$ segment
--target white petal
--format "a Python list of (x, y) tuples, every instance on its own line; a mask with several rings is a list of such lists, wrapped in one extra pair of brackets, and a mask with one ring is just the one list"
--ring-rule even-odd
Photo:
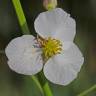
[(36, 42), (35, 38), (31, 35), (24, 35), (21, 37), (19, 37), (12, 40), (8, 45), (5, 50), (6, 55), (8, 58), (8, 64), (11, 69), (18, 73), (24, 74), (26, 75), (30, 75), (38, 73), (42, 68), (43, 64), (41, 56), (41, 49), (35, 46), (37, 42)]
[(19, 54), (22, 54), (25, 48), (26, 46), (26, 48), (29, 47), (33, 46), (34, 41), (34, 37), (31, 35), (24, 35), (20, 37), (18, 37), (16, 38), (11, 41), (7, 46), (5, 50), (6, 56), (7, 54), (8, 59), (18, 58), (22, 55)]
[[(72, 43), (74, 42), (69, 42), (69, 46), (66, 46), (67, 44), (67, 42), (65, 42), (65, 47), (64, 49), (64, 44), (63, 47), (63, 53), (62, 51), (64, 58), (73, 58), (78, 57), (76, 58), (82, 57), (83, 57), (83, 56), (80, 50), (76, 45), (77, 44)], [(64, 50), (65, 48), (67, 50)], [(68, 47), (68, 49), (66, 48)]]
[(24, 58), (20, 58), (20, 59), (15, 61), (14, 59), (14, 61), (12, 60), (13, 61), (9, 60), (8, 63), (9, 67), (14, 71), (21, 74), (28, 75), (33, 75), (41, 71), (42, 69), (42, 65), (43, 67), (42, 63), (43, 65), (42, 59), (40, 55), (41, 54), (34, 54), (33, 57), (28, 58), (22, 57)]
[(69, 14), (66, 13), (66, 12), (59, 8), (55, 8), (57, 9), (54, 9), (51, 11), (44, 12), (39, 14), (39, 15), (35, 21), (34, 25), (35, 27), (36, 32), (41, 36), (44, 38), (51, 37), (53, 37), (64, 41), (67, 40), (65, 41), (70, 41), (71, 39), (71, 42), (74, 38), (76, 30), (76, 27), (75, 20), (72, 19)]
[(67, 16), (66, 21), (64, 21), (62, 25), (61, 25), (53, 36), (53, 38), (55, 38), (62, 41), (73, 41), (76, 33), (76, 25), (75, 20), (70, 17), (68, 17)]
[(84, 59), (81, 54), (81, 53), (78, 48), (74, 45), (72, 46), (67, 50), (65, 50), (65, 52), (61, 54), (55, 56), (48, 60), (44, 67), (44, 73), (47, 79), (56, 84), (62, 85), (66, 85), (72, 82), (77, 76), (78, 72), (79, 72), (82, 65), (84, 61)]
[(62, 50), (65, 50), (63, 51), (68, 50), (68, 48), (70, 48), (72, 46), (73, 42), (65, 41), (66, 42), (61, 42), (62, 46)]

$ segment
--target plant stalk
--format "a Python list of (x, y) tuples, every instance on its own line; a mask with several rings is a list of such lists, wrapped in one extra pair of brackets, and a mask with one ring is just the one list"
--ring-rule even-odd
[[(13, 5), (16, 12), (17, 17), (21, 28), (22, 29), (22, 33), (25, 34), (30, 34), (30, 33), (26, 19), (21, 5), (20, 0), (12, 0)], [(43, 96), (53, 96), (50, 88), (47, 82), (46, 83), (46, 79), (45, 82), (42, 86), (42, 81), (41, 81), (35, 76), (31, 76), (32, 80), (33, 80), (40, 90)], [(41, 77), (39, 78), (44, 79), (44, 77)]]
[(86, 95), (96, 89), (96, 85), (93, 85), (92, 87), (86, 90), (78, 95), (76, 96), (88, 96)]

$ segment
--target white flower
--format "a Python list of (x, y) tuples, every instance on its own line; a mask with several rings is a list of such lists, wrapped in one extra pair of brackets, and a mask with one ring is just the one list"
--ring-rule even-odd
[(66, 13), (66, 12), (59, 8), (57, 8), (50, 11), (44, 12), (39, 14), (39, 15), (35, 21), (34, 25), (37, 33), (40, 37), (38, 38), (36, 38), (31, 35), (24, 35), (15, 39), (12, 40), (8, 45), (5, 51), (8, 58), (8, 64), (11, 69), (18, 73), (24, 74), (27, 75), (32, 75), (37, 73), (43, 69), (45, 76), (47, 79), (56, 84), (62, 85), (66, 85), (68, 84), (77, 77), (78, 72), (79, 72), (82, 65), (84, 61), (82, 54), (77, 46), (73, 43), (74, 37), (76, 33), (76, 27), (75, 20), (71, 18), (69, 14)]

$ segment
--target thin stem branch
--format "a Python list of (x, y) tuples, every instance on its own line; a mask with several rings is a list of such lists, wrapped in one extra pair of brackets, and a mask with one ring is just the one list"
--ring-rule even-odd
[[(22, 30), (23, 34), (30, 34), (27, 23), (23, 10), (21, 5), (20, 0), (12, 0), (12, 2), (16, 12), (20, 26)], [(40, 85), (43, 83), (39, 81), (38, 78), (37, 78), (34, 76), (31, 77), (38, 87), (43, 95), (48, 96), (53, 96), (50, 88), (48, 84), (49, 83), (44, 83), (44, 85)], [(41, 78), (43, 78), (42, 76)]]
[(53, 94), (49, 85), (43, 73), (43, 71), (41, 71), (38, 75), (38, 79), (42, 86), (44, 92), (44, 96), (53, 96)]
[[(14, 6), (18, 19), (20, 26), (22, 30), (23, 34), (30, 34), (27, 23), (23, 10), (21, 5), (20, 0), (12, 0), (12, 2)], [(40, 90), (42, 94), (44, 94), (43, 91), (42, 87), (41, 87), (40, 83), (36, 77), (35, 76), (31, 76), (31, 77), (36, 84)]]
[(45, 95), (46, 96), (53, 96), (53, 95), (49, 86), (48, 82), (46, 82), (43, 87), (43, 88)]
[(43, 96), (44, 96), (43, 88), (42, 87), (37, 77), (35, 76), (31, 76), (32, 80), (33, 80), (40, 90)]
[(18, 19), (20, 26), (22, 30), (23, 34), (30, 34), (28, 26), (26, 20), (23, 10), (21, 5), (20, 0), (12, 0), (13, 5), (15, 9)]
[(87, 94), (96, 89), (96, 85), (93, 85), (92, 87), (86, 90), (78, 95), (76, 96), (85, 96), (86, 95), (87, 96)]

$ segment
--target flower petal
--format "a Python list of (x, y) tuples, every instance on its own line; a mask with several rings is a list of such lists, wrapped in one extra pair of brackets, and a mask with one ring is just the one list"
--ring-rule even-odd
[(60, 8), (57, 8), (53, 9), (53, 10), (41, 13), (40, 14), (35, 21), (34, 24), (36, 32), (42, 37), (45, 38), (49, 37), (53, 37), (64, 41), (70, 41), (71, 39), (71, 42), (74, 38), (76, 30), (76, 27), (75, 20), (72, 19), (69, 14), (64, 11)]
[(24, 58), (21, 59), (23, 60), (20, 60), (21, 58), (18, 60), (12, 61), (14, 60), (11, 61), (10, 59), (8, 62), (9, 67), (14, 71), (21, 74), (28, 75), (33, 75), (41, 71), (42, 69), (42, 65), (43, 67), (42, 63), (43, 65), (42, 59), (40, 55), (41, 54), (36, 54), (34, 55), (32, 56), (34, 57), (28, 58), (26, 60), (25, 56)]
[[(19, 55), (22, 54), (26, 46), (27, 48), (30, 44), (31, 47), (34, 41), (34, 37), (30, 35), (23, 35), (22, 37), (18, 37), (12, 40), (8, 45), (5, 50), (6, 56), (7, 54), (8, 59), (18, 58), (22, 55)], [(30, 42), (29, 43), (29, 41), (30, 41)], [(28, 43), (27, 44), (27, 42), (28, 42)], [(18, 53), (19, 53), (20, 54), (18, 54)]]
[(37, 47), (36, 48), (37, 43), (35, 39), (32, 35), (24, 35), (21, 37), (19, 37), (12, 40), (8, 45), (5, 50), (6, 55), (8, 58), (8, 64), (11, 69), (18, 73), (24, 74), (26, 75), (30, 75), (38, 73), (42, 68), (43, 64), (41, 54), (41, 49)]
[(81, 53), (77, 47), (75, 47), (77, 46), (73, 44), (73, 46), (72, 46), (67, 50), (61, 54), (59, 54), (53, 57), (47, 61), (44, 67), (44, 73), (47, 79), (56, 84), (62, 85), (66, 85), (72, 82), (77, 76), (78, 72), (79, 72), (82, 65), (84, 61), (84, 59), (81, 54)]
[(68, 47), (69, 49), (71, 45), (72, 47), (73, 42), (67, 41), (63, 42), (61, 42), (62, 46), (62, 50), (65, 50), (63, 51), (68, 50)]

